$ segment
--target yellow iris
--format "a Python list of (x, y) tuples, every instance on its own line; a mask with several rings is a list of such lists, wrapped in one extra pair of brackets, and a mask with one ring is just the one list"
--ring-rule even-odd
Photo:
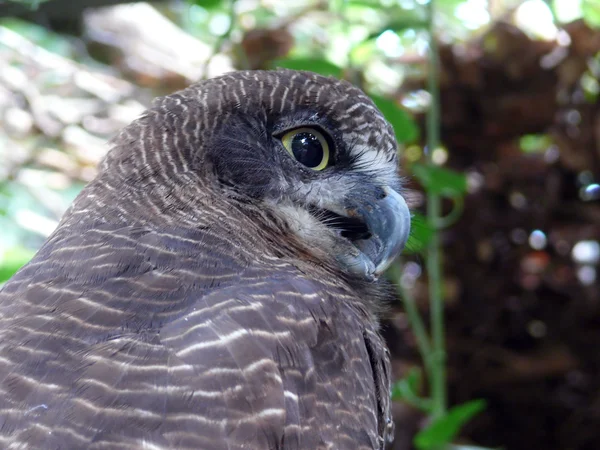
[(330, 151), (328, 142), (321, 132), (313, 128), (303, 127), (287, 132), (281, 139), (284, 146), (289, 153), (299, 162), (313, 170), (318, 171), (325, 169), (328, 165), (330, 158)]

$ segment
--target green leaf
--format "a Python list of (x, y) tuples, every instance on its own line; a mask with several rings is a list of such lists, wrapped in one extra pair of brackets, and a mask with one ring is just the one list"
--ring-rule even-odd
[(401, 108), (393, 101), (386, 98), (375, 95), (370, 95), (371, 98), (376, 105), (393, 127), (397, 141), (401, 143), (411, 142), (417, 139), (419, 134), (419, 130), (411, 116)]
[(400, 32), (404, 31), (408, 29), (423, 29), (428, 27), (428, 23), (425, 17), (420, 17), (420, 15), (413, 14), (409, 16), (405, 15), (400, 19), (393, 20), (387, 23), (376, 31), (370, 34), (366, 39), (373, 39), (378, 37), (384, 32), (389, 30), (395, 32)]
[(437, 3), (441, 6), (451, 7), (454, 8), (463, 3), (465, 3), (465, 0), (437, 0)]
[(584, 21), (591, 27), (600, 28), (600, 0), (583, 0), (581, 5)]
[(465, 174), (457, 172), (453, 170), (433, 165), (429, 165), (414, 163), (411, 167), (411, 171), (425, 189), (429, 192), (436, 194), (451, 196), (462, 195), (466, 193), (467, 189), (467, 179)]
[(398, 400), (410, 397), (419, 396), (419, 392), (421, 385), (422, 377), (422, 373), (420, 369), (416, 367), (412, 367), (404, 378), (395, 383), (392, 388), (392, 400)]
[(418, 253), (425, 249), (429, 243), (434, 232), (434, 228), (429, 224), (426, 217), (415, 212), (411, 218), (411, 229), (408, 241), (405, 247), (405, 254)]
[(552, 139), (548, 135), (544, 134), (538, 135), (526, 135), (521, 137), (519, 141), (520, 149), (525, 153), (534, 153), (545, 152), (552, 144)]
[(223, 0), (193, 0), (192, 3), (203, 8), (207, 10), (212, 9), (214, 9), (219, 6), (223, 3)]
[(337, 78), (341, 78), (343, 72), (341, 68), (330, 62), (322, 59), (312, 58), (292, 58), (288, 59), (280, 59), (273, 62), (272, 67), (277, 68), (281, 68), (310, 71), (326, 76), (333, 76)]
[(401, 400), (420, 409), (426, 413), (430, 413), (432, 405), (430, 399), (420, 397), (419, 393), (421, 388), (422, 380), (422, 373), (420, 368), (412, 367), (404, 378), (396, 382), (392, 387), (392, 400)]
[(458, 434), (464, 425), (475, 416), (485, 409), (486, 405), (485, 400), (477, 399), (451, 408), (446, 415), (433, 421), (429, 426), (417, 433), (413, 441), (415, 446), (419, 450), (431, 450), (439, 448), (451, 442)]
[(347, 0), (347, 5), (366, 6), (372, 8), (381, 8), (381, 1), (379, 0)]
[(33, 257), (34, 252), (23, 247), (18, 246), (11, 248), (0, 255), (0, 283), (4, 282), (11, 278), (17, 271)]

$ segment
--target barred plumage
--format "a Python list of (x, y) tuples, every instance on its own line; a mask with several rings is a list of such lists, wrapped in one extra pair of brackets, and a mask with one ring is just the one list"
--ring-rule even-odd
[[(4, 286), (0, 295), (0, 448), (69, 448), (135, 449), (139, 448), (252, 449), (380, 449), (391, 432), (389, 355), (378, 332), (377, 310), (389, 292), (384, 283), (375, 279), (406, 241), (409, 214), (401, 197), (393, 132), (371, 101), (352, 85), (306, 72), (282, 71), (235, 72), (156, 100), (153, 107), (116, 137), (96, 179), (84, 189), (37, 255)], [(282, 148), (278, 133), (302, 126), (325, 130), (335, 148), (335, 163), (321, 173), (303, 167)], [(359, 238), (349, 238), (349, 221), (368, 230)], [(335, 227), (318, 216), (328, 213), (338, 217)], [(400, 218), (383, 217), (392, 206)]]

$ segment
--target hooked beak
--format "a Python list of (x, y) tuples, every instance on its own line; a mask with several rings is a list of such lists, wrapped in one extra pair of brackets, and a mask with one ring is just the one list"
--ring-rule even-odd
[(411, 219), (410, 212), (405, 200), (399, 193), (389, 186), (377, 187), (363, 183), (360, 189), (350, 192), (342, 204), (332, 204), (325, 208), (309, 206), (308, 210), (315, 218), (334, 231), (338, 236), (339, 244), (336, 248), (334, 256), (343, 269), (353, 275), (372, 281), (376, 280), (390, 265), (403, 249), (407, 242), (410, 231)]
[(387, 186), (380, 188), (376, 188), (371, 192), (363, 194), (348, 200), (346, 210), (348, 216), (359, 220), (365, 224), (368, 234), (365, 238), (353, 241), (354, 245), (360, 252), (353, 264), (349, 268), (353, 273), (356, 269), (365, 274), (367, 278), (376, 279), (386, 270), (403, 249), (407, 242), (410, 231), (410, 211), (403, 197), (393, 189)]

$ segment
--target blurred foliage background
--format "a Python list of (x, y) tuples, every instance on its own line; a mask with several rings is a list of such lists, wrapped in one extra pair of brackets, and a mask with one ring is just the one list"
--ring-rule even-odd
[(208, 0), (129, 3), (117, 0), (22, 0), (0, 2), (0, 283), (7, 280), (42, 244), (82, 186), (94, 177), (96, 166), (108, 149), (107, 141), (122, 127), (137, 117), (156, 95), (167, 94), (197, 80), (235, 69), (296, 68), (342, 77), (365, 89), (392, 123), (402, 147), (400, 155), (415, 219), (408, 252), (390, 273), (401, 294), (382, 327), (393, 356), (396, 437), (391, 449), (438, 448), (451, 440), (456, 447), (481, 446), (511, 449), (600, 449), (600, 299), (598, 276), (600, 251), (600, 0), (431, 0), (341, 0)]

